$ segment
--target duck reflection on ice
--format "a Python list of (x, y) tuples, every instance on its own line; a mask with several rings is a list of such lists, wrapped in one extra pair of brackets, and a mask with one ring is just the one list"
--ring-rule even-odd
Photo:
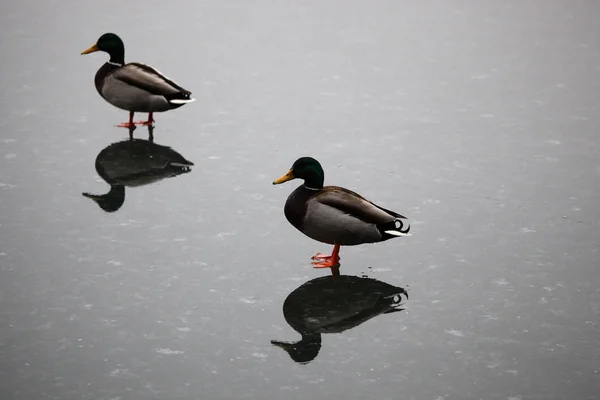
[(180, 154), (169, 147), (153, 143), (152, 127), (149, 127), (149, 140), (137, 139), (130, 139), (114, 143), (101, 150), (95, 161), (95, 168), (100, 177), (110, 185), (110, 191), (102, 196), (88, 193), (81, 193), (86, 197), (92, 199), (106, 212), (115, 212), (123, 205), (125, 198), (125, 187), (134, 187), (152, 184), (164, 179), (174, 177), (191, 171), (192, 162), (188, 161)]
[(272, 340), (271, 343), (287, 351), (291, 358), (298, 363), (307, 363), (313, 360), (318, 354), (321, 347), (321, 334), (328, 333), (339, 333), (357, 326), (379, 315), (402, 311), (403, 300), (408, 299), (406, 290), (374, 279), (345, 275), (321, 277), (308, 281), (290, 293), (284, 302), (283, 309), (284, 316), (288, 324), (303, 336), (300, 341), (293, 343)]

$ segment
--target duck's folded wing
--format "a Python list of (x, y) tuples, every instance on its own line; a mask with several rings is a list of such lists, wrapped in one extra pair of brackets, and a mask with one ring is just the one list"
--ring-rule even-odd
[(182, 94), (189, 96), (192, 92), (185, 90), (153, 68), (147, 65), (139, 63), (129, 63), (118, 69), (111, 76), (116, 79), (146, 91), (155, 95), (167, 96), (171, 95)]
[(331, 207), (342, 213), (350, 215), (367, 223), (378, 225), (387, 223), (397, 218), (406, 219), (404, 216), (378, 206), (364, 198), (360, 195), (347, 189), (335, 186), (325, 186), (313, 199), (324, 205)]

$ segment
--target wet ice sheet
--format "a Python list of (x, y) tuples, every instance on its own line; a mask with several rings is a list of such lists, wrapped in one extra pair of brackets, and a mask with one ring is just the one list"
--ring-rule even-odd
[[(251, 2), (107, 3), (97, 6), (70, 1), (58, 4), (23, 2), (7, 5), (1, 16), (3, 61), (0, 131), (0, 386), (3, 399), (231, 398), (396, 399), (399, 393), (409, 399), (594, 399), (599, 375), (598, 178), (598, 7), (590, 3), (544, 2), (507, 2), (461, 6), (429, 2), (326, 2), (296, 5), (267, 1)], [(371, 246), (342, 249), (343, 273), (368, 276), (410, 290), (405, 312), (377, 317), (341, 334), (324, 335), (320, 356), (308, 365), (297, 365), (269, 340), (299, 338), (283, 317), (282, 303), (293, 290), (324, 272), (309, 268), (309, 256), (329, 247), (307, 240), (286, 222), (281, 209), (293, 184), (274, 188), (271, 183), (301, 155), (313, 155), (323, 163), (328, 183), (343, 185), (411, 218), (414, 236)], [(128, 59), (153, 65), (193, 92), (197, 102), (158, 117), (154, 142), (173, 148), (195, 164), (192, 173), (127, 190), (124, 204), (116, 213), (107, 214), (80, 194), (85, 191), (101, 193), (109, 187), (96, 173), (94, 159), (103, 148), (126, 138), (126, 132), (111, 126), (128, 116), (105, 103), (93, 89), (93, 75), (106, 57), (78, 55), (106, 30), (118, 32), (125, 41)]]

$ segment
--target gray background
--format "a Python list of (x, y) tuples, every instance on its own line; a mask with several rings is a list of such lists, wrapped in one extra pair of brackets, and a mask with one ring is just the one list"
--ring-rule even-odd
[[(349, 399), (598, 399), (600, 391), (599, 266), (600, 171), (599, 144), (600, 3), (592, 1), (288, 1), (25, 1), (2, 2), (0, 17), (2, 65), (0, 88), (0, 387), (1, 399)], [(297, 182), (275, 187), (270, 184), (304, 154), (322, 161), (327, 183), (345, 186), (411, 218), (414, 236), (377, 244), (342, 249), (342, 273), (369, 276), (410, 290), (406, 312), (381, 316), (342, 334), (325, 335), (320, 355), (309, 365), (298, 365), (268, 341), (300, 338), (283, 318), (281, 307), (287, 295), (302, 283), (327, 272), (310, 268), (310, 255), (331, 248), (304, 237), (285, 221), (282, 204)], [(106, 146), (126, 137), (128, 131), (112, 126), (128, 117), (98, 96), (93, 84), (94, 73), (107, 59), (106, 54), (78, 55), (106, 31), (123, 37), (127, 60), (149, 63), (192, 92), (197, 102), (156, 117), (155, 143), (171, 146), (196, 165), (191, 173), (152, 185), (127, 190), (126, 202), (118, 212), (108, 215), (80, 193), (109, 191), (94, 169), (95, 156)]]

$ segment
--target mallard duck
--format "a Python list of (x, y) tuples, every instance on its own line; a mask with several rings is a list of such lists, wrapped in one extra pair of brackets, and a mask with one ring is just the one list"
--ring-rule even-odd
[(294, 343), (272, 340), (271, 343), (285, 350), (295, 362), (308, 363), (317, 356), (321, 347), (321, 334), (334, 333), (339, 333), (358, 326), (367, 321), (379, 315), (402, 311), (403, 302), (408, 299), (408, 294), (405, 289), (388, 284), (374, 279), (347, 275), (340, 275), (335, 278), (328, 276), (318, 278), (308, 281), (289, 294), (283, 305), (283, 312), (286, 322), (295, 330), (302, 335), (302, 339)]
[(339, 252), (341, 244), (347, 246), (379, 242), (409, 234), (410, 225), (404, 228), (406, 217), (376, 205), (355, 192), (339, 186), (323, 186), (324, 180), (324, 172), (319, 162), (312, 157), (302, 157), (297, 160), (286, 174), (273, 182), (274, 186), (296, 178), (303, 179), (304, 183), (291, 193), (286, 202), (284, 212), (287, 219), (293, 226), (312, 239), (335, 246), (331, 255), (326, 255), (319, 253), (312, 257), (314, 268), (323, 268), (339, 266)]
[(191, 92), (181, 87), (152, 67), (144, 64), (134, 62), (125, 64), (124, 57), (124, 45), (122, 41), (115, 33), (105, 33), (98, 39), (97, 43), (82, 52), (82, 55), (99, 51), (103, 51), (109, 54), (110, 58), (97, 72), (95, 76), (95, 85), (98, 92), (106, 101), (115, 106), (129, 112), (129, 121), (118, 125), (118, 126), (130, 128), (135, 126), (133, 119), (135, 112), (145, 112), (149, 113), (147, 121), (141, 121), (136, 124), (149, 125), (154, 122), (153, 112), (162, 112), (180, 107), (195, 100), (191, 96)]
[(84, 197), (92, 199), (106, 212), (115, 212), (123, 205), (125, 198), (125, 187), (136, 187), (155, 183), (162, 180), (190, 172), (194, 164), (170, 147), (155, 144), (150, 141), (141, 139), (119, 141), (110, 145), (100, 151), (95, 160), (95, 167), (99, 176), (110, 185), (110, 191), (102, 196), (88, 193), (82, 193)]

